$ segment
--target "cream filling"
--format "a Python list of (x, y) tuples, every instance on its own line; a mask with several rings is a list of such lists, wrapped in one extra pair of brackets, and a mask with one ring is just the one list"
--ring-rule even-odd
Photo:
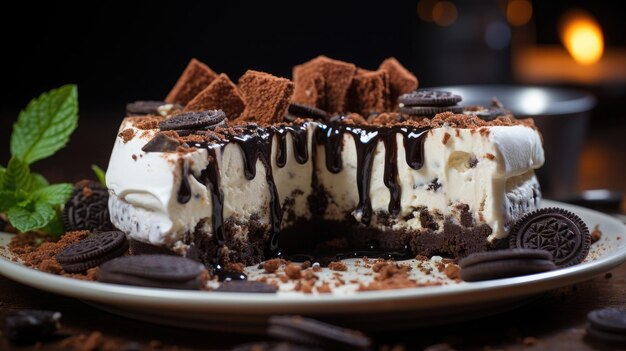
[[(406, 162), (402, 134), (397, 134), (398, 177), (401, 190), (401, 218), (425, 205), (430, 212), (437, 212), (444, 216), (457, 216), (457, 204), (467, 204), (479, 222), (488, 224), (494, 231), (488, 240), (506, 237), (511, 222), (526, 212), (539, 206), (540, 193), (533, 170), (545, 162), (539, 134), (533, 129), (520, 125), (482, 128), (483, 134), (477, 130), (444, 127), (429, 130), (424, 143), (424, 166), (418, 170), (411, 169)], [(201, 149), (187, 154), (151, 152), (147, 154), (140, 149), (156, 134), (155, 130), (144, 131), (134, 128), (130, 120), (122, 121), (120, 131), (130, 128), (135, 131), (135, 137), (125, 143), (121, 137), (116, 138), (107, 173), (107, 184), (111, 192), (110, 209), (113, 223), (135, 239), (157, 245), (175, 246), (180, 244), (185, 232), (193, 231), (202, 219), (211, 224), (212, 208), (210, 190), (195, 179), (208, 164), (208, 151)], [(223, 152), (217, 152), (221, 185), (224, 196), (224, 219), (232, 218), (246, 222), (253, 214), (269, 224), (269, 196), (265, 166), (258, 160), (255, 179), (247, 180), (243, 175), (242, 150), (235, 142), (224, 146)], [(330, 202), (324, 217), (330, 220), (343, 220), (349, 215), (360, 217), (354, 210), (358, 203), (356, 150), (353, 135), (344, 133), (342, 156), (343, 169), (335, 175), (326, 170), (323, 146), (318, 146), (316, 170), (318, 179), (330, 196)], [(282, 169), (276, 166), (276, 137), (273, 141), (271, 160), (274, 179), (282, 206), (287, 204), (297, 217), (309, 218), (307, 199), (311, 192), (312, 161), (311, 152), (314, 123), (310, 124), (308, 136), (309, 160), (301, 165), (295, 160), (291, 134), (287, 134), (287, 163)], [(383, 142), (379, 141), (375, 151), (369, 190), (373, 212), (387, 212), (391, 194), (383, 181), (385, 151)], [(192, 192), (192, 198), (185, 204), (179, 203), (177, 197), (181, 182), (183, 161), (188, 164), (190, 172), (188, 179)], [(393, 229), (422, 229), (419, 216), (409, 220), (397, 220)], [(385, 230), (374, 214), (372, 225)], [(285, 214), (283, 226), (288, 225)]]

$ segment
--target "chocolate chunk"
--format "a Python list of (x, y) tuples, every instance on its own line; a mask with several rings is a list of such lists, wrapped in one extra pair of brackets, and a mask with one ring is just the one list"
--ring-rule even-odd
[(116, 258), (101, 265), (98, 274), (98, 280), (102, 282), (117, 284), (133, 285), (160, 288), (180, 289), (189, 290), (196, 290), (200, 289), (202, 284), (201, 275), (204, 270), (203, 265), (195, 261), (183, 257), (167, 255), (141, 255), (139, 256), (128, 256)]
[(313, 106), (297, 103), (293, 102), (289, 104), (288, 110), (289, 114), (299, 117), (316, 119), (324, 121), (328, 119), (328, 114), (324, 111), (320, 109)]
[[(293, 68), (293, 77), (295, 85), (294, 97), (293, 101), (296, 102), (310, 105), (315, 104), (316, 107), (321, 108), (330, 113), (342, 113), (347, 112), (348, 102), (348, 93), (357, 69), (354, 64), (328, 58), (324, 56), (319, 56), (311, 60)], [(323, 98), (323, 103), (319, 100)]]
[(390, 110), (391, 106), (390, 92), (387, 72), (381, 70), (373, 72), (358, 70), (359, 73), (354, 77), (349, 91), (348, 108), (350, 111), (357, 112), (365, 116), (372, 114)]
[(459, 104), (454, 106), (441, 107), (433, 106), (403, 106), (399, 108), (399, 112), (409, 115), (423, 117), (433, 117), (440, 113), (447, 112), (451, 112), (455, 114), (462, 113), (462, 108)]
[(147, 144), (142, 147), (142, 151), (147, 152), (171, 152), (175, 151), (181, 144), (179, 141), (165, 134), (160, 132), (155, 135)]
[(399, 96), (405, 93), (415, 90), (418, 85), (418, 81), (416, 77), (402, 65), (400, 63), (397, 59), (390, 57), (382, 62), (378, 69), (387, 72), (389, 80), (389, 85), (391, 96), (391, 102), (395, 105)]
[(88, 230), (94, 232), (109, 231), (114, 229), (110, 219), (108, 204), (109, 193), (99, 182), (91, 181), (82, 181), (76, 184), (76, 188), (69, 200), (66, 203), (63, 210), (62, 219), (65, 232), (66, 231)]
[(223, 281), (218, 288), (213, 291), (220, 292), (249, 293), (275, 293), (278, 291), (278, 287), (261, 282), (255, 281), (239, 280)]
[(136, 101), (126, 105), (126, 114), (130, 116), (143, 115), (154, 115), (159, 114), (158, 108), (167, 103), (163, 101)]
[(4, 335), (11, 341), (17, 343), (24, 343), (40, 341), (45, 338), (49, 337), (57, 331), (60, 327), (60, 321), (62, 316), (60, 312), (41, 310), (21, 310), (12, 312), (5, 317), (4, 330)]
[(517, 248), (543, 249), (550, 252), (553, 256), (555, 264), (560, 268), (571, 266), (582, 262), (586, 257), (589, 251), (591, 239), (589, 229), (580, 217), (566, 210), (559, 208), (543, 208), (527, 214), (517, 221), (510, 232), (510, 248)]
[(293, 83), (288, 79), (277, 77), (267, 73), (249, 70), (239, 79), (239, 87), (246, 103), (246, 107), (242, 115), (243, 120), (252, 120), (265, 123), (273, 123), (282, 121), (284, 116), (287, 111), (290, 99), (293, 93), (294, 87)]
[(505, 278), (532, 274), (544, 272), (556, 269), (555, 265), (552, 261), (552, 255), (548, 252), (544, 250), (530, 249), (507, 249), (474, 253), (459, 261), (459, 265), (461, 269), (460, 275), (462, 280), (470, 282)]
[(444, 107), (456, 105), (458, 103), (463, 99), (459, 96), (445, 91), (437, 91), (420, 89), (401, 95), (398, 100), (401, 105), (408, 106), (421, 106)]
[(165, 102), (185, 105), (210, 84), (218, 75), (205, 64), (194, 58), (189, 63), (173, 88), (169, 93), (165, 99)]
[(372, 345), (370, 338), (357, 331), (343, 328), (318, 321), (313, 319), (305, 318), (298, 316), (272, 316), (269, 320), (268, 334), (273, 337), (284, 340), (320, 347), (324, 349), (341, 350), (369, 350)]
[(74, 273), (83, 272), (90, 268), (92, 268), (112, 259), (120, 256), (127, 252), (129, 244), (125, 234), (119, 231), (109, 231), (100, 233), (82, 240), (77, 243), (67, 247), (60, 253), (56, 255), (56, 259), (67, 273)]
[(223, 111), (229, 119), (233, 120), (240, 116), (245, 108), (244, 100), (237, 87), (229, 78), (226, 74), (220, 74), (217, 78), (212, 81), (208, 86), (194, 97), (187, 105), (184, 109), (185, 112), (190, 111), (200, 111), (218, 109)]
[(206, 110), (208, 111), (196, 112), (188, 112), (176, 115), (159, 123), (159, 127), (162, 131), (169, 130), (203, 129), (211, 129), (224, 124), (226, 116), (224, 112), (220, 110)]
[(592, 311), (587, 315), (587, 319), (591, 326), (595, 328), (606, 332), (617, 333), (624, 335), (626, 335), (626, 308), (606, 308), (602, 309), (597, 309)]

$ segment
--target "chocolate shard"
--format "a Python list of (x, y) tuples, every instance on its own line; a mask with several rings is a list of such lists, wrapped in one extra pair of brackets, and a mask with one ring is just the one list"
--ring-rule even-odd
[(252, 70), (248, 70), (239, 80), (239, 87), (244, 97), (246, 107), (241, 117), (245, 120), (252, 120), (264, 123), (272, 123), (282, 121), (287, 110), (294, 90), (294, 85), (290, 80), (283, 78), (277, 77), (267, 73)]
[(221, 74), (216, 78), (203, 90), (194, 97), (187, 105), (184, 109), (184, 112), (193, 111), (199, 111), (219, 109), (224, 111), (226, 115), (230, 120), (235, 119), (241, 115), (245, 108), (245, 104), (242, 96), (237, 87), (229, 78), (226, 74)]
[(162, 132), (158, 132), (143, 148), (142, 146), (142, 151), (147, 152), (171, 152), (175, 151), (181, 144), (179, 141), (173, 138)]
[(212, 82), (218, 75), (205, 64), (194, 58), (189, 63), (176, 83), (165, 99), (166, 103), (185, 105)]
[(392, 105), (395, 105), (399, 96), (405, 93), (412, 91), (418, 87), (418, 81), (416, 77), (402, 65), (400, 63), (397, 59), (390, 57), (383, 61), (379, 67), (379, 69), (387, 72), (389, 76), (389, 81)]

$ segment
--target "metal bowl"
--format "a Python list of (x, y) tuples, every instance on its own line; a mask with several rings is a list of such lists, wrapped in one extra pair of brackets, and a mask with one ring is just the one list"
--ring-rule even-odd
[(537, 173), (545, 197), (556, 199), (565, 199), (570, 197), (575, 190), (578, 162), (586, 131), (590, 112), (596, 104), (596, 100), (591, 94), (578, 90), (532, 86), (488, 85), (466, 85), (460, 86), (435, 87), (430, 89), (450, 91), (463, 97), (463, 105), (489, 105), (493, 96), (501, 101), (504, 106), (510, 110), (519, 118), (532, 117), (543, 135), (546, 163)]

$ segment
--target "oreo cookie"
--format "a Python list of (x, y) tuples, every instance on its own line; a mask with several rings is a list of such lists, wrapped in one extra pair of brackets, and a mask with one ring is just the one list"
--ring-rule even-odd
[(76, 273), (83, 272), (91, 268), (96, 267), (104, 262), (120, 256), (127, 252), (129, 244), (125, 234), (119, 231), (107, 231), (91, 236), (65, 248), (62, 252), (56, 255), (56, 259), (67, 273)]
[(453, 106), (442, 107), (434, 106), (403, 106), (399, 107), (399, 112), (409, 115), (415, 116), (419, 116), (432, 117), (439, 113), (450, 112), (457, 114), (462, 113), (463, 111), (462, 107), (458, 105)]
[(343, 328), (311, 319), (298, 316), (272, 316), (269, 320), (268, 334), (273, 337), (283, 340), (322, 348), (332, 350), (370, 350), (372, 346), (372, 342), (370, 338), (360, 332)]
[(176, 115), (159, 123), (159, 128), (162, 130), (183, 130), (206, 129), (212, 129), (216, 127), (225, 125), (226, 114), (221, 110), (205, 110), (207, 111), (195, 112), (188, 112)]
[(135, 101), (126, 105), (126, 114), (130, 116), (139, 115), (156, 115), (159, 113), (158, 108), (163, 105), (168, 104), (163, 101)]
[(461, 269), (460, 274), (462, 280), (470, 282), (498, 279), (540, 273), (556, 269), (556, 265), (552, 261), (552, 256), (548, 251), (532, 249), (511, 249), (507, 250), (500, 250), (475, 253), (464, 258), (459, 261), (459, 265)]
[(485, 107), (487, 108), (482, 108), (474, 110), (466, 110), (462, 112), (469, 115), (474, 115), (486, 121), (492, 121), (498, 117), (503, 116), (510, 114), (506, 109), (498, 107)]
[(399, 106), (399, 112), (412, 116), (427, 117), (432, 117), (439, 113), (450, 112), (457, 114), (463, 112), (463, 107), (457, 104), (463, 99), (459, 96), (445, 91), (435, 91), (420, 89), (402, 95), (398, 98)]
[(62, 316), (60, 312), (43, 310), (21, 310), (11, 312), (5, 317), (4, 326), (4, 334), (11, 342), (18, 343), (33, 343), (49, 337), (59, 330), (60, 326), (60, 321)]
[(147, 152), (171, 152), (175, 151), (181, 144), (179, 141), (165, 134), (160, 132), (155, 135), (147, 144), (142, 147), (142, 151)]
[(261, 282), (256, 281), (238, 280), (231, 280), (222, 282), (219, 287), (212, 291), (221, 292), (248, 293), (276, 293), (278, 290), (278, 288), (272, 285)]
[(462, 101), (461, 96), (445, 91), (439, 91), (420, 89), (401, 95), (398, 99), (399, 103), (404, 106), (423, 106), (442, 107), (453, 106)]
[(101, 265), (98, 274), (98, 280), (102, 282), (117, 284), (142, 286), (149, 287), (188, 290), (199, 290), (202, 286), (202, 281), (201, 276), (204, 270), (204, 266), (198, 262), (178, 256), (164, 255), (140, 255), (138, 256), (130, 256), (120, 257), (109, 261)]
[(626, 308), (606, 308), (591, 311), (587, 316), (589, 324), (587, 328), (587, 334), (592, 338), (604, 342), (622, 344), (626, 345)]
[(302, 104), (292, 102), (289, 104), (288, 111), (289, 115), (305, 118), (310, 118), (325, 121), (328, 119), (328, 115), (325, 111), (313, 106)]
[(110, 220), (108, 201), (109, 195), (108, 191), (101, 183), (94, 181), (81, 181), (76, 184), (75, 189), (70, 198), (63, 207), (62, 220), (65, 231), (69, 231), (86, 230), (94, 232), (110, 231), (114, 229), (113, 225)]
[(573, 213), (560, 208), (544, 208), (528, 213), (516, 222), (510, 232), (510, 248), (519, 248), (543, 249), (551, 253), (555, 264), (560, 268), (571, 266), (582, 262), (588, 254), (591, 243), (591, 236), (588, 227), (580, 217)]

